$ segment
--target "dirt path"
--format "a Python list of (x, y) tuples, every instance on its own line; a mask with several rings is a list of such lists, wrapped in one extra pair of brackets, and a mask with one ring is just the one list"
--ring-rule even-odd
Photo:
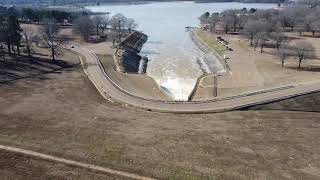
[(117, 175), (122, 176), (127, 178), (131, 178), (139, 180), (154, 180), (154, 179), (133, 174), (121, 171), (119, 171), (91, 164), (83, 163), (75, 161), (57, 157), (28, 150), (8, 146), (0, 145), (0, 149), (8, 151), (22, 154), (32, 156), (39, 158), (57, 162), (79, 167), (102, 172), (114, 175)]

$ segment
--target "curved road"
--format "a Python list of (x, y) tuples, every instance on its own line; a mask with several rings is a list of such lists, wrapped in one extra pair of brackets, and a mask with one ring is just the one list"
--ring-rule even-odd
[(307, 83), (287, 86), (265, 90), (234, 96), (223, 98), (218, 98), (213, 100), (197, 102), (196, 101), (190, 102), (182, 102), (166, 101), (146, 99), (135, 95), (128, 92), (117, 85), (112, 80), (104, 70), (97, 56), (88, 50), (80, 47), (74, 47), (72, 50), (84, 56), (85, 59), (80, 58), (84, 71), (103, 97), (111, 101), (115, 100), (122, 103), (138, 108), (151, 111), (181, 113), (195, 113), (220, 112), (234, 110), (242, 108), (289, 98), (314, 92), (320, 91), (320, 82)]

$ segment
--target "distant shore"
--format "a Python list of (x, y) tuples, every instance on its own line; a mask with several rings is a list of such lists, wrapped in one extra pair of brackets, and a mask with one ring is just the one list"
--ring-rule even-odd
[(94, 2), (96, 3), (85, 1), (87, 0), (82, 0), (74, 1), (74, 3), (73, 4), (69, 3), (49, 4), (51, 3), (36, 4), (35, 5), (33, 1), (29, 0), (24, 1), (24, 3), (18, 2), (18, 0), (14, 0), (9, 3), (4, 3), (0, 4), (0, 6), (4, 6), (31, 7), (49, 7), (51, 8), (67, 6), (70, 7), (82, 8), (86, 6), (90, 6), (111, 5), (132, 5), (147, 4), (151, 3), (168, 2), (184, 2), (189, 1), (187, 2), (202, 3), (222, 3), (227, 2), (248, 3), (269, 3), (273, 4), (277, 3), (272, 0), (268, 0), (261, 2), (262, 1), (257, 2), (251, 1), (231, 0), (146, 0), (137, 0), (133, 1), (127, 0), (112, 0), (107, 2), (103, 2), (103, 0), (100, 2)]

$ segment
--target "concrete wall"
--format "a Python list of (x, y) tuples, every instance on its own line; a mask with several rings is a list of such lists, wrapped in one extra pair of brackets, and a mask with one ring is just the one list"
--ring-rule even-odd
[(142, 47), (147, 40), (147, 36), (145, 34), (136, 31), (130, 35), (123, 41), (122, 41), (118, 50), (115, 55), (118, 63), (117, 62), (118, 68), (117, 68), (120, 72), (127, 73), (139, 73), (141, 74), (146, 72), (147, 65), (148, 59), (144, 57), (141, 57), (138, 53), (141, 51)]

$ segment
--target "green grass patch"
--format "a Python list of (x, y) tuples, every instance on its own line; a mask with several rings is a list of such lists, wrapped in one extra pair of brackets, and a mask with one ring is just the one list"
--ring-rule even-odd
[(224, 52), (226, 49), (226, 47), (220, 43), (212, 36), (208, 33), (200, 29), (198, 29), (197, 28), (196, 33), (198, 36), (199, 37), (211, 48), (220, 56), (223, 57)]

